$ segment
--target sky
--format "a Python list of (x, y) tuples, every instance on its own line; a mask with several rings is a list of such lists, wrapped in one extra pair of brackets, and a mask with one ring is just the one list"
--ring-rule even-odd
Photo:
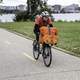
[(79, 4), (80, 6), (80, 0), (48, 0), (48, 4), (52, 5), (56, 4), (60, 4), (64, 6), (66, 5), (75, 4)]
[[(51, 5), (59, 4), (64, 6), (69, 5), (75, 3), (75, 4), (79, 4), (80, 6), (80, 0), (48, 0), (48, 4)], [(25, 4), (27, 0), (3, 0), (4, 3), (9, 4), (11, 3), (16, 4), (14, 3), (18, 4), (21, 3)]]
[(26, 5), (26, 0), (3, 0), (2, 4), (1, 2), (0, 5), (9, 6), (16, 6), (20, 4), (22, 4)]

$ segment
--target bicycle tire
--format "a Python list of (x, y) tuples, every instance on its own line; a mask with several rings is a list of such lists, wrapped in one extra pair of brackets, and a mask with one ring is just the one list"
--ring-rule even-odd
[[(44, 63), (46, 67), (50, 67), (52, 61), (52, 57), (51, 46), (47, 45), (49, 44), (44, 44), (43, 49), (43, 55), (42, 53)], [(49, 62), (47, 63), (46, 59), (49, 58)], [(47, 49), (47, 53), (46, 51)]]
[(35, 39), (33, 42), (33, 55), (35, 60), (38, 60), (40, 54), (39, 53), (39, 44)]

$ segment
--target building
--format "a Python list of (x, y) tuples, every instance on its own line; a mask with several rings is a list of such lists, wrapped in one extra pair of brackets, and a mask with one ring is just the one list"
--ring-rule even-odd
[(61, 12), (66, 13), (76, 13), (80, 12), (79, 9), (79, 5), (77, 4), (74, 4), (67, 6), (63, 8)]
[(26, 11), (27, 9), (27, 5), (26, 5), (21, 4), (17, 6), (17, 10), (22, 11)]
[(61, 9), (61, 5), (56, 5), (52, 6), (53, 8), (53, 12), (56, 13), (60, 13)]
[(0, 4), (0, 11), (3, 13), (14, 13), (16, 10), (17, 9), (16, 6), (11, 6), (3, 4)]
[(0, 11), (3, 13), (15, 13), (17, 11), (23, 11), (27, 10), (27, 5), (20, 4), (18, 5), (9, 5), (0, 3)]
[(50, 12), (56, 13), (60, 13), (62, 7), (60, 6), (62, 5), (52, 5), (54, 6), (48, 5), (48, 8), (52, 11)]

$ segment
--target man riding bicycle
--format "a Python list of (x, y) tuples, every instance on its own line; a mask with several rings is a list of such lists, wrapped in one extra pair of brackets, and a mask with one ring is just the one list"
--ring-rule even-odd
[(42, 15), (37, 15), (35, 19), (35, 20), (34, 33), (36, 37), (36, 40), (39, 41), (40, 28), (40, 27), (44, 26), (48, 26), (49, 24), (49, 27), (53, 27), (51, 17), (50, 19), (49, 15), (47, 11), (45, 11), (40, 14)]
[[(35, 19), (35, 21), (34, 32), (36, 36), (36, 40), (33, 41), (33, 55), (36, 61), (37, 60), (39, 59), (39, 55), (42, 54), (43, 60), (46, 67), (49, 67), (51, 65), (52, 59), (52, 53), (51, 48), (54, 44), (55, 46), (57, 42), (57, 30), (54, 26), (53, 28), (51, 17), (50, 19), (49, 15), (47, 11), (44, 12), (43, 11), (41, 15), (37, 15)], [(47, 27), (48, 26), (50, 27)]]

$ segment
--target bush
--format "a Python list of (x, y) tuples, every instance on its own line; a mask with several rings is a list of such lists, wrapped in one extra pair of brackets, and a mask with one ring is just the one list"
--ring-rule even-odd
[(24, 16), (24, 12), (20, 12), (16, 13), (16, 15), (14, 21), (22, 21)]
[(59, 22), (63, 22), (65, 21), (59, 20), (57, 21)]
[(33, 21), (35, 17), (36, 16), (28, 14), (25, 10), (24, 12), (20, 12), (16, 13), (16, 15), (14, 21), (25, 21), (29, 20)]
[(80, 20), (75, 20), (75, 22), (80, 22)]

